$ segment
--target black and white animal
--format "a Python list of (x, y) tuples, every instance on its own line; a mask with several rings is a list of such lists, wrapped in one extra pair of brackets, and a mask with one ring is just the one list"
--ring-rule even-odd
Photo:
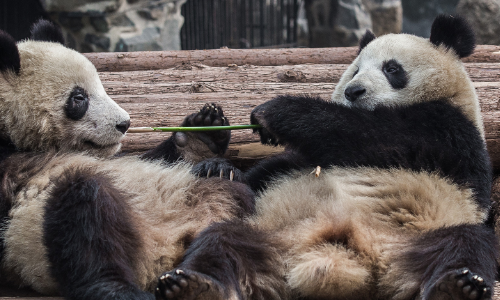
[[(259, 193), (256, 202), (256, 213), (243, 222), (223, 222), (212, 225), (194, 240), (180, 265), (159, 279), (160, 299), (484, 299), (491, 299), (496, 270), (496, 238), (487, 221), (490, 204), (491, 171), (478, 100), (473, 85), (459, 59), (472, 53), (475, 45), (473, 32), (462, 18), (441, 15), (434, 20), (430, 40), (406, 34), (390, 34), (377, 38), (368, 31), (362, 39), (358, 56), (343, 75), (329, 103), (317, 98), (282, 96), (256, 107), (251, 114), (252, 123), (264, 126), (259, 131), (263, 143), (286, 145), (291, 151), (264, 161), (246, 173), (248, 182)], [(323, 168), (318, 177), (312, 172), (317, 165)]]
[[(17, 44), (7, 33), (0, 32), (0, 282), (20, 287), (26, 286), (46, 295), (62, 295), (69, 299), (153, 299), (158, 276), (178, 263), (191, 240), (212, 222), (241, 217), (253, 209), (253, 192), (243, 184), (219, 178), (201, 179), (192, 174), (189, 162), (223, 153), (228, 146), (229, 132), (195, 135), (177, 134), (141, 157), (109, 157), (120, 149), (122, 139), (130, 124), (129, 115), (107, 96), (95, 68), (84, 56), (63, 46), (62, 34), (50, 22), (42, 21), (34, 26), (31, 39)], [(206, 105), (198, 112), (187, 117), (182, 126), (228, 124), (219, 106)]]

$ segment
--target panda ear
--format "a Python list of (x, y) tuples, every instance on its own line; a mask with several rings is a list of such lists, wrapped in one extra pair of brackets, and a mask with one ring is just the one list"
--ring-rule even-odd
[(376, 37), (373, 32), (371, 32), (368, 28), (365, 33), (361, 39), (359, 45), (358, 56), (362, 49), (364, 48), (372, 41), (375, 39), (376, 39)]
[(441, 14), (435, 19), (432, 25), (430, 39), (431, 43), (437, 46), (441, 45), (445, 45), (448, 49), (452, 48), (460, 58), (466, 57), (472, 54), (475, 48), (475, 36), (474, 32), (466, 20), (462, 17), (458, 16), (445, 15)]
[(64, 45), (65, 41), (61, 30), (58, 26), (49, 21), (41, 19), (31, 27), (31, 35), (30, 39), (36, 41), (40, 41), (60, 43), (60, 44)]
[(20, 68), (20, 57), (18, 49), (14, 38), (4, 31), (0, 30), (0, 72), (4, 72), (8, 70), (14, 71), (17, 74), (19, 74)]

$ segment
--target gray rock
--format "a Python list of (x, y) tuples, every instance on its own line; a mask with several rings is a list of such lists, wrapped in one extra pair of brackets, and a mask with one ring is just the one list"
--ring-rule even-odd
[(129, 27), (134, 27), (135, 25), (135, 23), (130, 20), (125, 14), (121, 14), (110, 18), (110, 22), (112, 26)]
[(402, 30), (403, 16), (403, 12), (401, 0), (363, 0), (363, 3), (368, 11), (369, 11), (372, 22), (373, 27), (373, 31), (377, 37), (389, 33), (400, 33)]
[(41, 0), (49, 15), (62, 27), (63, 33), (70, 41), (71, 47), (81, 52), (98, 51), (111, 51), (115, 49), (122, 51), (169, 50), (180, 50), (180, 30), (184, 20), (180, 13), (181, 7), (187, 0), (58, 0)]
[(158, 42), (160, 35), (158, 28), (153, 28), (149, 27), (149, 28), (144, 29), (141, 35), (136, 36), (129, 38), (121, 38), (116, 45), (115, 50), (117, 52), (140, 51), (157, 51), (162, 49)]
[(110, 47), (110, 43), (111, 43), (109, 38), (105, 36), (99, 36), (92, 34), (86, 34), (84, 39), (85, 43), (89, 44), (94, 45), (99, 49), (96, 50), (101, 51), (105, 50), (107, 51)]
[(372, 28), (370, 16), (366, 10), (361, 0), (308, 0), (305, 5), (308, 22), (308, 28), (310, 35), (310, 47), (328, 47), (351, 46), (357, 45), (359, 40), (366, 30)]
[(457, 13), (465, 17), (469, 22), (475, 31), (478, 44), (500, 45), (500, 0), (461, 0), (457, 6)]
[(109, 30), (109, 26), (106, 18), (106, 14), (102, 12), (96, 11), (88, 11), (89, 19), (90, 23), (94, 29), (98, 32), (103, 32), (101, 33), (108, 32)]
[(455, 13), (455, 8), (459, 0), (406, 0), (402, 2), (403, 10), (403, 32), (413, 34), (424, 37), (429, 37), (432, 23), (435, 18), (438, 14), (445, 13), (451, 14)]
[(314, 47), (327, 47), (354, 46), (358, 44), (360, 39), (367, 29), (372, 30), (377, 36), (389, 33), (397, 33), (401, 32), (402, 26), (402, 7), (401, 0), (306, 0), (305, 5), (308, 23), (308, 29), (310, 36), (310, 41), (309, 46)]
[(82, 19), (84, 15), (84, 13), (80, 12), (61, 12), (58, 19), (59, 23), (65, 28), (69, 29), (70, 31), (77, 32), (79, 31), (85, 26)]

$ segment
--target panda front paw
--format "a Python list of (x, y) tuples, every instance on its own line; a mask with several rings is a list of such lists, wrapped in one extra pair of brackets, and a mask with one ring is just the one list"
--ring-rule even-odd
[(177, 299), (179, 300), (198, 299), (198, 297), (205, 299), (223, 299), (223, 295), (221, 287), (209, 277), (194, 271), (192, 271), (185, 269), (177, 269), (170, 272), (167, 272), (160, 276), (155, 293), (156, 300)]
[(431, 288), (427, 296), (422, 297), (425, 299), (431, 300), (438, 299), (467, 300), (482, 300), (491, 299), (492, 295), (492, 286), (486, 283), (482, 277), (472, 272), (467, 268), (462, 268), (464, 269), (454, 270), (443, 275)]
[(208, 178), (213, 177), (218, 177), (227, 179), (233, 181), (243, 182), (245, 181), (243, 172), (242, 172), (232, 164), (229, 160), (222, 158), (210, 158), (212, 159), (207, 159), (197, 164), (192, 168), (191, 173), (192, 173), (200, 177), (204, 177)]
[[(192, 132), (188, 133), (184, 132), (176, 132), (174, 135), (175, 144), (179, 147), (184, 148), (190, 144), (193, 138), (198, 140), (204, 143), (212, 153), (223, 155), (227, 149), (230, 140), (231, 134), (230, 130), (221, 130), (219, 131)], [(181, 125), (183, 127), (217, 126), (229, 126), (229, 121), (224, 115), (222, 108), (214, 103), (206, 103), (199, 112), (191, 114), (185, 118)]]
[(277, 146), (279, 143), (278, 139), (269, 129), (269, 125), (268, 121), (269, 111), (274, 111), (273, 107), (272, 102), (277, 100), (271, 100), (254, 108), (251, 114), (251, 124), (256, 125), (261, 125), (261, 128), (257, 129), (254, 129), (254, 133), (258, 131), (262, 144), (267, 144)]

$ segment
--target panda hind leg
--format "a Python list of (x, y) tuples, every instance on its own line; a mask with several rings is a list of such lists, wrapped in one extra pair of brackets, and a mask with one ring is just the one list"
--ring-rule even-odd
[(55, 185), (48, 198), (46, 204), (43, 228), (43, 241), (46, 248), (52, 277), (56, 280), (65, 298), (75, 300), (100, 299), (111, 300), (154, 299), (154, 295), (140, 290), (135, 284), (135, 275), (133, 266), (138, 259), (137, 254), (141, 252), (141, 237), (133, 222), (133, 216), (126, 202), (126, 195), (114, 188), (112, 180), (107, 174), (99, 172), (92, 168), (78, 168), (71, 170), (66, 170), (60, 177), (55, 179)]
[(187, 250), (182, 261), (175, 270), (165, 273), (159, 278), (156, 293), (157, 300), (169, 299), (188, 300), (194, 299), (213, 300), (241, 299), (266, 300), (288, 299), (288, 291), (283, 274), (283, 263), (280, 258), (277, 247), (273, 240), (267, 233), (257, 230), (250, 225), (237, 219), (213, 224), (199, 234)]
[[(482, 224), (464, 224), (460, 225), (439, 228), (425, 233), (410, 243), (400, 258), (393, 257), (392, 269), (401, 270), (391, 275), (393, 285), (400, 295), (420, 294), (419, 299), (432, 300), (478, 300), (491, 299), (496, 275), (497, 240), (492, 229)], [(400, 288), (411, 286), (406, 282), (398, 282), (398, 278), (403, 279), (409, 277), (416, 279), (414, 287), (405, 290)], [(407, 297), (393, 297), (397, 299), (407, 299)]]

